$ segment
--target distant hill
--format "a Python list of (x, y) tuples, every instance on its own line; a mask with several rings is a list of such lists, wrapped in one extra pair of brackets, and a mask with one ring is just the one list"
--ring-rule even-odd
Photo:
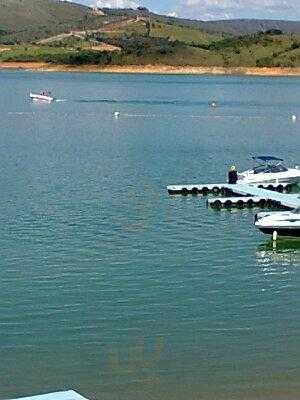
[(77, 4), (65, 1), (51, 0), (0, 0), (0, 41), (14, 41), (21, 42), (32, 41), (59, 33), (63, 32), (67, 32), (73, 29), (82, 29), (86, 26), (91, 27), (95, 27), (103, 25), (105, 17), (93, 15), (90, 8)]
[[(149, 15), (156, 20), (160, 20), (166, 23), (189, 27), (197, 28), (207, 32), (208, 33), (226, 33), (234, 35), (253, 34), (262, 31), (267, 31), (273, 29), (280, 30), (285, 33), (291, 33), (300, 34), (300, 21), (273, 20), (255, 19), (242, 19), (224, 20), (206, 21), (186, 19), (154, 14), (150, 12)], [(105, 9), (105, 14), (112, 16), (131, 16), (137, 14), (137, 10), (125, 9)]]
[(224, 32), (235, 35), (240, 35), (251, 34), (256, 33), (262, 31), (267, 31), (273, 29), (280, 30), (285, 33), (289, 33), (300, 34), (300, 21), (269, 20), (245, 19), (237, 19), (233, 20), (210, 21), (204, 22), (206, 30), (212, 32)]

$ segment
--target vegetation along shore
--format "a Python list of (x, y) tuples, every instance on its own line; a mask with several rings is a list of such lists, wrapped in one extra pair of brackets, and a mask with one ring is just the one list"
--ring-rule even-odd
[(245, 75), (268, 76), (300, 76), (300, 68), (274, 68), (267, 67), (263, 68), (251, 67), (234, 67), (230, 68), (218, 67), (193, 67), (189, 66), (147, 65), (143, 66), (135, 65), (122, 66), (116, 65), (105, 66), (93, 65), (68, 65), (37, 62), (0, 62), (0, 69), (13, 69), (50, 72), (99, 72), (103, 73), (150, 74), (183, 74), (200, 75), (204, 74), (221, 75)]
[(219, 21), (203, 22), (165, 16), (154, 14), (145, 8), (131, 9), (94, 9), (74, 3), (49, 0), (25, 0), (21, 2), (17, 0), (0, 0), (0, 68), (12, 67), (45, 70), (73, 70), (120, 72), (189, 73), (233, 73), (267, 75), (299, 75), (300, 61), (300, 22), (282, 21), (247, 20)]

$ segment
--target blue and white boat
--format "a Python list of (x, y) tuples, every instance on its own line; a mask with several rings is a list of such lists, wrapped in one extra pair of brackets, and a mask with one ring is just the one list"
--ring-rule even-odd
[(300, 170), (297, 166), (292, 168), (288, 167), (283, 163), (283, 159), (272, 156), (256, 156), (252, 159), (258, 163), (253, 169), (250, 169), (238, 174), (238, 183), (248, 184), (265, 185), (263, 186), (275, 184), (277, 185), (282, 184), (286, 185), (289, 184), (298, 184), (300, 181)]
[(300, 236), (300, 207), (299, 207), (291, 211), (267, 212), (263, 212), (256, 214), (255, 219), (255, 226), (261, 231), (266, 234), (272, 234), (276, 231), (279, 236)]

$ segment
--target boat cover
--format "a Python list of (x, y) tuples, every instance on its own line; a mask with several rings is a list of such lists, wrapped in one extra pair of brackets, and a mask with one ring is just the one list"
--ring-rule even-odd
[(263, 162), (272, 161), (283, 161), (285, 160), (272, 156), (253, 156), (252, 159), (256, 160), (265, 161)]

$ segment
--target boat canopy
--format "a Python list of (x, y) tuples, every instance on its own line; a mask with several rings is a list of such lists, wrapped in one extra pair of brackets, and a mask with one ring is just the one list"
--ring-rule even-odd
[(272, 156), (253, 156), (252, 158), (253, 160), (257, 160), (265, 162), (274, 161), (283, 161), (285, 160)]

